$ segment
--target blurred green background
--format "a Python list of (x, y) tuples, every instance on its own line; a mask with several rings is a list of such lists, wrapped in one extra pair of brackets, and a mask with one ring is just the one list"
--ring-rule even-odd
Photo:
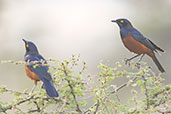
[[(32, 41), (37, 45), (40, 53), (46, 58), (53, 58), (59, 60), (69, 59), (72, 54), (81, 54), (81, 59), (86, 61), (88, 66), (88, 73), (95, 74), (98, 72), (97, 67), (101, 60), (109, 66), (115, 66), (115, 62), (120, 61), (126, 58), (133, 56), (123, 45), (120, 38), (119, 29), (117, 25), (111, 22), (111, 20), (123, 17), (129, 19), (135, 27), (141, 31), (146, 36), (166, 51), (166, 53), (162, 53), (158, 58), (167, 72), (163, 75), (166, 80), (165, 83), (170, 83), (171, 75), (171, 62), (170, 57), (171, 59), (171, 0), (0, 0), (0, 60), (23, 60), (25, 52), (24, 44), (22, 38)], [(0, 64), (0, 85), (3, 84), (12, 89), (21, 91), (27, 88), (32, 89), (33, 83), (30, 79), (26, 77), (24, 67), (23, 65), (4, 64)], [(157, 74), (160, 72), (149, 57), (145, 56), (143, 60), (149, 64)], [(123, 83), (122, 79), (120, 82), (116, 82), (113, 84)]]

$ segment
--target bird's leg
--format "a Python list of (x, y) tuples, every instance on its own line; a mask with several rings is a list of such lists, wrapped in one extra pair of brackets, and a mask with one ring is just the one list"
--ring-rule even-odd
[(140, 63), (138, 63), (141, 61), (145, 54), (142, 54), (142, 55), (138, 61), (138, 62), (136, 62), (135, 66), (139, 68), (138, 69), (140, 68)]
[(37, 85), (37, 83), (35, 84), (34, 85), (30, 92), (29, 91), (29, 95), (33, 95), (32, 94), (35, 89)]
[(40, 87), (39, 92), (40, 94), (41, 89), (44, 88), (44, 84), (42, 83)]
[(41, 88), (44, 88), (44, 84), (42, 82)]
[(125, 59), (125, 64), (126, 64), (133, 59), (141, 55), (138, 54), (128, 59)]
[(145, 54), (143, 54), (140, 58), (138, 62), (139, 63), (141, 61)]

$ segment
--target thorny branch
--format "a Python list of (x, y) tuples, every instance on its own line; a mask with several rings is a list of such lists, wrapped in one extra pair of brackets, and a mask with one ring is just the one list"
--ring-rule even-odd
[(23, 95), (21, 94), (26, 95), (30, 95), (26, 92), (21, 92), (9, 89), (8, 89), (5, 87), (0, 87), (0, 90), (7, 91), (11, 93), (15, 93), (19, 94)]
[[(110, 92), (110, 94), (113, 94), (117, 92), (120, 90), (130, 84), (130, 81), (127, 82), (122, 84), (121, 86), (117, 87), (115, 90)], [(90, 108), (88, 108), (84, 113), (85, 114), (88, 112), (94, 107), (96, 106), (97, 109), (97, 105), (99, 107), (100, 103), (99, 102), (97, 102), (91, 106)], [(146, 87), (146, 84), (144, 85), (146, 89), (145, 95), (146, 95), (147, 105), (146, 109), (148, 109), (149, 108), (149, 98), (148, 98), (148, 92)], [(136, 81), (137, 77), (135, 77), (131, 80), (131, 83), (135, 82)], [(138, 69), (141, 67), (136, 66)], [(143, 77), (144, 77), (144, 76)], [(145, 78), (144, 78), (145, 79)]]
[[(111, 94), (113, 94), (117, 92), (121, 89), (125, 87), (129, 84), (130, 84), (130, 81), (129, 81), (125, 83), (120, 86), (113, 91), (111, 91)], [(136, 82), (137, 77), (136, 77), (132, 79), (132, 84), (135, 80)]]
[(97, 104), (94, 114), (96, 114), (98, 110), (100, 105), (100, 104), (98, 99)]
[(149, 102), (148, 89), (147, 88), (146, 81), (147, 81), (144, 75), (142, 77), (144, 81), (145, 94), (146, 98), (146, 106), (145, 110), (148, 110), (150, 105)]
[[(79, 106), (78, 102), (76, 98), (76, 96), (74, 92), (73, 86), (71, 85), (70, 80), (66, 79), (71, 90), (71, 93), (74, 99), (76, 106), (76, 111), (81, 114), (82, 112)], [(64, 62), (63, 64), (62, 62), (63, 69), (65, 76), (68, 76), (68, 74), (65, 68)]]
[[(7, 114), (7, 110), (8, 110), (16, 109), (22, 112), (21, 108), (16, 107), (26, 102), (28, 102), (32, 100), (34, 100), (33, 104), (34, 103), (36, 107), (36, 109), (28, 111), (27, 113), (40, 112), (41, 110), (36, 99), (38, 99), (41, 97), (29, 96), (29, 97), (16, 103), (17, 104), (10, 105), (6, 107), (5, 108), (0, 110), (0, 112)], [(85, 111), (83, 113), (81, 110), (75, 94), (74, 91), (74, 89), (72, 85), (70, 80), (66, 78), (66, 80), (71, 91), (71, 95), (72, 95), (76, 105), (76, 111), (81, 114), (88, 114), (89, 110), (90, 112), (93, 107), (94, 109), (95, 107), (94, 114), (97, 114), (98, 111), (100, 106), (100, 102), (98, 99), (95, 104), (94, 104)], [(126, 87), (130, 84), (134, 83), (137, 79), (139, 77), (134, 77), (133, 79), (125, 83), (124, 83), (118, 87), (114, 90), (109, 93), (109, 95), (117, 93), (120, 90)], [(147, 80), (146, 78), (143, 74), (142, 77), (144, 81), (145, 94), (146, 100), (146, 106), (145, 110), (147, 110), (151, 107), (150, 106), (147, 84), (146, 82)], [(10, 61), (4, 61), (6, 62), (1, 61), (1, 63), (6, 63), (19, 64), (23, 64), (28, 65), (37, 64), (37, 61), (33, 62), (26, 62), (18, 61), (20, 62)], [(0, 87), (0, 90), (2, 90), (13, 93), (17, 93), (23, 95), (30, 95), (26, 92), (17, 92), (19, 91), (10, 90), (4, 87)], [(53, 99), (57, 102), (63, 102), (63, 104), (60, 109), (62, 112), (62, 109), (64, 106), (69, 104), (66, 100), (68, 96), (67, 97), (66, 95), (65, 100), (59, 99)], [(68, 73), (64, 64), (63, 62), (62, 64), (63, 68), (62, 72), (63, 71), (65, 76), (68, 76)], [(152, 96), (152, 98), (156, 97), (161, 94), (165, 92), (167, 90), (162, 90)], [(170, 111), (163, 111), (159, 110), (158, 112), (162, 114), (164, 114), (171, 113)], [(154, 107), (161, 105), (159, 104), (163, 104), (166, 102), (161, 100), (158, 104), (154, 105)], [(52, 98), (43, 98), (43, 100), (48, 101)], [(136, 110), (136, 109), (131, 112), (132, 114), (137, 111)], [(46, 62), (42, 61), (42, 65), (46, 65), (48, 64), (43, 64)], [(71, 68), (77, 63), (75, 62), (73, 62), (73, 64)], [(83, 71), (85, 68), (86, 67), (83, 67)], [(54, 60), (50, 60), (48, 61), (52, 61)], [(75, 60), (78, 61), (78, 60), (79, 59)], [(39, 63), (38, 66), (40, 65)]]
[[(6, 114), (7, 112), (5, 111), (9, 110), (16, 109), (22, 112), (22, 110), (21, 109), (16, 106), (18, 106), (26, 102), (28, 102), (32, 100), (34, 100), (34, 102), (32, 102), (36, 105), (36, 109), (35, 110), (31, 110), (27, 112), (29, 113), (34, 112), (40, 112), (41, 110), (36, 100), (39, 99), (40, 99), (40, 97), (35, 97), (35, 95), (31, 95), (33, 96), (30, 96), (27, 98), (23, 100), (21, 100), (18, 102), (12, 105), (10, 105), (6, 107), (5, 108), (0, 110), (0, 112), (2, 112)], [(63, 102), (68, 105), (70, 103), (66, 102), (65, 102), (61, 99), (46, 97), (41, 99), (45, 100), (43, 101), (50, 101), (48, 100), (52, 99), (57, 102)], [(16, 91), (11, 90), (6, 88), (2, 88), (1, 86), (0, 90), (2, 90), (2, 89), (8, 92), (14, 93), (18, 93), (26, 95), (30, 95), (28, 93), (24, 93)]]
[[(130, 85), (130, 81), (127, 82), (118, 87), (113, 91), (110, 92), (110, 94), (113, 94), (117, 92), (128, 85), (129, 83)], [(96, 106), (96, 110), (97, 108), (97, 106), (98, 108), (100, 104), (98, 100), (95, 104), (94, 104), (84, 112), (84, 114), (88, 113), (92, 108)], [(135, 80), (136, 82), (137, 77), (136, 77), (132, 79), (132, 84)], [(98, 111), (96, 111), (96, 112), (97, 112)]]
[(36, 108), (37, 109), (28, 111), (28, 113), (36, 112), (40, 112), (41, 110), (37, 102), (38, 101), (34, 101), (35, 106), (36, 104)]

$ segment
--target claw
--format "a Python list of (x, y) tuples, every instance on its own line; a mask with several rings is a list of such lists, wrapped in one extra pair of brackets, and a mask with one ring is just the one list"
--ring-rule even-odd
[(130, 59), (125, 58), (124, 61), (125, 59), (125, 65), (131, 66), (130, 65)]
[(33, 92), (30, 92), (29, 95), (30, 97), (34, 96)]
[(136, 63), (135, 65), (139, 70), (141, 65), (140, 63)]

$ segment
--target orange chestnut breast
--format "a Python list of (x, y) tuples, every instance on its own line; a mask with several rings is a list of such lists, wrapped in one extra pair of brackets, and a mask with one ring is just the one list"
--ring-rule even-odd
[(37, 81), (40, 81), (40, 79), (37, 74), (33, 73), (35, 72), (30, 71), (28, 67), (25, 65), (25, 70), (26, 74), (30, 79), (34, 80), (35, 84)]
[(138, 54), (149, 54), (147, 55), (152, 56), (153, 55), (151, 50), (147, 47), (141, 43), (135, 40), (130, 34), (129, 32), (128, 35), (122, 40), (126, 48), (127, 47), (129, 51), (130, 49), (130, 51), (135, 53)]

